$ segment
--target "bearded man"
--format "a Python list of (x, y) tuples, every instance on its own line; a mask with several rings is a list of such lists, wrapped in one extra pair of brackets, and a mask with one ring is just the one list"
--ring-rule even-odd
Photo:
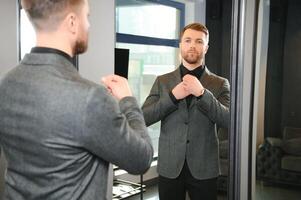
[(203, 25), (199, 23), (193, 23), (185, 26), (180, 35), (180, 51), (182, 59), (181, 65), (174, 71), (157, 77), (151, 90), (142, 107), (146, 123), (148, 126), (156, 122), (161, 121), (161, 127), (159, 140), (158, 164), (157, 168), (159, 175), (159, 194), (160, 200), (185, 200), (187, 191), (191, 200), (217, 200), (217, 178), (219, 174), (219, 165), (217, 127), (228, 127), (230, 115), (229, 114), (230, 90), (229, 81), (210, 72), (204, 62), (205, 56), (208, 49), (209, 35), (208, 29)]
[(35, 29), (37, 38), (36, 45), (22, 60), (19, 65), (10, 71), (2, 80), (0, 84), (0, 143), (8, 163), (5, 180), (5, 200), (105, 200), (107, 195), (108, 167), (110, 162), (133, 174), (142, 174), (150, 167), (153, 155), (153, 150), (141, 109), (132, 94), (126, 79), (113, 75), (103, 77), (103, 84), (96, 84), (81, 77), (72, 62), (74, 55), (86, 52), (88, 46), (89, 14), (89, 7), (88, 0), (21, 0), (22, 5)]

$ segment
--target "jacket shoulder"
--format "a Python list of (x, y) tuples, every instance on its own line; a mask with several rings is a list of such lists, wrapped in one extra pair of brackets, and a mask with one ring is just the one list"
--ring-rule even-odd
[(217, 75), (216, 74), (209, 71), (206, 73), (208, 74), (208, 78), (212, 81), (213, 81), (218, 84), (229, 84), (229, 83), (228, 79), (225, 78), (221, 76)]
[(167, 81), (170, 82), (171, 80), (175, 80), (179, 75), (180, 77), (179, 71), (180, 70), (176, 69), (173, 71), (169, 72), (165, 74), (159, 75), (157, 78), (159, 82), (163, 82)]

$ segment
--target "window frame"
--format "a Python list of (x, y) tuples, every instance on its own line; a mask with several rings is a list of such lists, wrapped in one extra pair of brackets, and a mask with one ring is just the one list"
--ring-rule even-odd
[[(179, 43), (179, 39), (171, 39), (152, 37), (144, 36), (131, 34), (121, 33), (116, 32), (116, 43), (123, 43), (136, 44), (151, 45), (155, 45), (173, 47), (178, 48)], [(169, 0), (143, 0), (145, 1), (158, 4), (158, 5), (162, 5), (171, 7), (179, 10), (180, 12), (180, 30), (184, 27), (185, 21), (185, 4), (183, 3), (173, 1)]]

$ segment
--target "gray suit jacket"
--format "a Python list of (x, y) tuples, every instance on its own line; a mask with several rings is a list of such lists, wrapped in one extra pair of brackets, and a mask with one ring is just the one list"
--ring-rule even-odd
[(230, 88), (227, 80), (212, 73), (206, 68), (200, 79), (200, 81), (206, 89), (201, 98), (193, 97), (189, 109), (185, 100), (181, 100), (176, 106), (168, 94), (177, 84), (181, 82), (180, 67), (173, 72), (157, 77), (153, 86), (142, 108), (147, 125), (150, 125), (161, 120), (161, 131), (159, 141), (158, 166), (158, 173), (162, 176), (169, 178), (176, 178), (180, 173), (186, 159), (190, 170), (193, 176), (197, 179), (207, 179), (217, 177), (219, 173), (218, 156), (218, 141), (216, 129), (216, 125), (220, 127), (227, 127), (229, 122), (229, 110)]
[(101, 200), (106, 198), (108, 167), (110, 162), (134, 174), (144, 173), (149, 167), (152, 160), (153, 152), (150, 137), (148, 136), (142, 112), (136, 101), (133, 97), (127, 97), (118, 102), (109, 94), (103, 85), (98, 85), (82, 78), (71, 63), (65, 58), (56, 54), (31, 53), (26, 55), (20, 64), (5, 76), (0, 85), (0, 143), (8, 161), (5, 189), (5, 199), (17, 200)]

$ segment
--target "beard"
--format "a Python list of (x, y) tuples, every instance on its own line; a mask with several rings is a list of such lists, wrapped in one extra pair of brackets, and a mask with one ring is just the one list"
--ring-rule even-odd
[(87, 51), (88, 45), (88, 41), (86, 40), (80, 40), (76, 41), (73, 51), (75, 56), (76, 55), (81, 54)]
[(187, 63), (192, 64), (198, 64), (196, 63), (200, 62), (201, 58), (201, 55), (196, 53), (186, 53), (182, 55), (183, 58)]

